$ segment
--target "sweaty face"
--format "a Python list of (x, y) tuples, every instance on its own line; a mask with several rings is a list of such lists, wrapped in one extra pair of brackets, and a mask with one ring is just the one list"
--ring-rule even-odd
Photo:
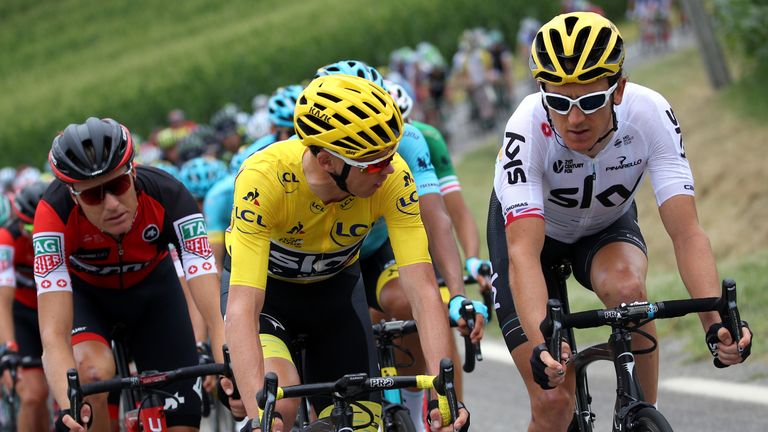
[[(84, 181), (71, 186), (75, 192), (80, 192), (95, 188), (102, 188), (103, 199), (99, 202), (87, 202), (82, 196), (73, 196), (87, 218), (92, 224), (106, 233), (115, 236), (127, 233), (132, 225), (138, 205), (138, 199), (135, 184), (134, 172), (126, 173), (127, 169), (123, 168), (104, 177)], [(122, 176), (128, 176), (127, 180), (131, 182), (131, 186), (122, 193), (116, 194), (110, 191), (115, 189), (108, 186), (112, 182)]]
[[(610, 97), (605, 106), (590, 114), (586, 114), (577, 106), (572, 106), (567, 114), (558, 113), (554, 109), (548, 108), (554, 127), (566, 146), (572, 150), (580, 153), (594, 155), (589, 152), (596, 142), (612, 128), (612, 104), (618, 105), (621, 101), (626, 80), (625, 78), (620, 78), (617, 88)], [(610, 86), (607, 78), (588, 84), (565, 84), (561, 86), (545, 85), (544, 92), (565, 96), (574, 100), (591, 93), (608, 90)]]

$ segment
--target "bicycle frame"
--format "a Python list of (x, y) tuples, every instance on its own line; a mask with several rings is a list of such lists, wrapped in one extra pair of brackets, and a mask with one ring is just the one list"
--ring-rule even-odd
[[(611, 361), (614, 365), (617, 382), (617, 392), (613, 418), (613, 432), (631, 430), (635, 425), (635, 416), (646, 408), (656, 409), (653, 405), (645, 401), (642, 389), (635, 370), (635, 355), (631, 349), (632, 332), (638, 332), (637, 328), (654, 319), (679, 317), (691, 313), (709, 311), (718, 311), (725, 326), (731, 333), (734, 340), (740, 340), (740, 318), (736, 302), (736, 286), (732, 279), (723, 280), (721, 297), (665, 301), (654, 303), (643, 301), (623, 304), (618, 307), (580, 312), (573, 314), (569, 312), (566, 288), (566, 281), (571, 272), (568, 262), (553, 266), (558, 281), (559, 299), (549, 299), (548, 304), (548, 314), (541, 328), (548, 341), (548, 349), (555, 359), (560, 359), (560, 342), (563, 335), (570, 345), (576, 380), (574, 418), (568, 431), (592, 432), (595, 416), (590, 407), (591, 401), (587, 381), (587, 367), (592, 363), (599, 360)], [(603, 326), (608, 324), (612, 329), (608, 342), (591, 346), (581, 352), (577, 352), (573, 329)], [(655, 349), (656, 340), (651, 337)]]

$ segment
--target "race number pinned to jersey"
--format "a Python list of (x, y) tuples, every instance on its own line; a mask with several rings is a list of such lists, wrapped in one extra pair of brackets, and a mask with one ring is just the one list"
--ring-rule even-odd
[(33, 238), (33, 244), (35, 256), (34, 261), (34, 275), (40, 277), (45, 277), (53, 271), (60, 267), (64, 261), (64, 250), (63, 233), (44, 232), (35, 234)]
[(202, 258), (209, 258), (212, 254), (212, 250), (210, 246), (205, 222), (202, 214), (197, 213), (178, 220), (174, 222), (174, 227), (178, 238), (184, 251), (191, 253)]

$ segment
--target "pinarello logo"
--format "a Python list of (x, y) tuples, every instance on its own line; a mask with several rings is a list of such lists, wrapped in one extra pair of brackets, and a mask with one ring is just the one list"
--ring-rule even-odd
[(541, 130), (543, 134), (547, 137), (551, 137), (553, 133), (552, 130), (551, 126), (547, 123), (546, 122), (542, 122), (541, 125)]

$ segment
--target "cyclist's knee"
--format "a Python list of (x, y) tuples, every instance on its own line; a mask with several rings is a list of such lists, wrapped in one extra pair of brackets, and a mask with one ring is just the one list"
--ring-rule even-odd
[(599, 290), (601, 299), (607, 306), (614, 306), (624, 302), (629, 302), (646, 299), (646, 291), (644, 282), (638, 277), (631, 272), (621, 272), (612, 277), (610, 282), (603, 289)]
[(48, 396), (48, 388), (42, 371), (24, 371), (23, 374), (22, 379), (17, 387), (21, 401), (25, 404), (37, 406), (46, 404)]
[(573, 412), (574, 398), (566, 389), (561, 387), (554, 390), (542, 391), (536, 391), (531, 396), (531, 406), (533, 422), (541, 424), (545, 423), (555, 425), (563, 423), (567, 424)]
[(385, 313), (390, 316), (399, 319), (412, 319), (411, 305), (410, 304), (407, 297), (401, 288), (399, 284), (390, 282), (385, 285), (380, 294), (380, 304)]
[(114, 358), (110, 349), (105, 345), (99, 342), (91, 341), (87, 341), (76, 345), (74, 350), (77, 369), (80, 375), (80, 379), (82, 383), (87, 383), (105, 380), (113, 378), (115, 374)]

